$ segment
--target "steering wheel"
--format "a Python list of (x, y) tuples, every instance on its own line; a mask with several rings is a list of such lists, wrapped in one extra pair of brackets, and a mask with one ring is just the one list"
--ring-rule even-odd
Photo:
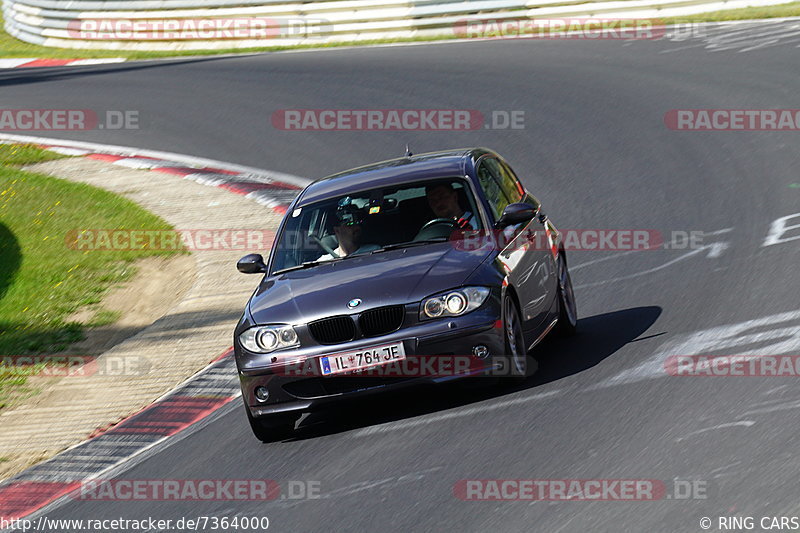
[(335, 251), (335, 250), (323, 242), (320, 238), (313, 234), (312, 238), (316, 244), (318, 244), (320, 247), (334, 258), (339, 258), (339, 255)]
[(449, 218), (436, 218), (432, 220), (423, 225), (423, 226), (420, 230), (420, 232), (434, 225), (441, 224), (449, 224), (456, 228), (457, 224), (457, 221), (453, 219)]

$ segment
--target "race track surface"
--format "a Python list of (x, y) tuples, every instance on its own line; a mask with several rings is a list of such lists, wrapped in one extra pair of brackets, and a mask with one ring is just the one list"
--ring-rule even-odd
[[(206, 516), (268, 516), (274, 531), (614, 531), (700, 531), (699, 518), (728, 515), (773, 516), (800, 514), (800, 459), (795, 449), (800, 395), (795, 378), (671, 377), (662, 366), (667, 355), (800, 354), (800, 239), (763, 245), (774, 220), (800, 212), (798, 132), (674, 131), (665, 126), (664, 114), (673, 109), (800, 109), (799, 42), (788, 22), (767, 47), (749, 35), (709, 49), (710, 39), (636, 41), (510, 40), (147, 62), (100, 66), (7, 71), (0, 73), (0, 108), (73, 108), (137, 110), (140, 130), (47, 133), (51, 136), (180, 152), (311, 177), (401, 155), (407, 141), (415, 153), (466, 146), (488, 146), (506, 157), (560, 229), (655, 229), (669, 241), (675, 232), (706, 232), (702, 247), (632, 253), (576, 251), (569, 254), (580, 314), (579, 337), (547, 342), (536, 349), (542, 369), (522, 386), (480, 391), (450, 387), (383, 397), (307, 417), (295, 440), (261, 445), (252, 436), (238, 400), (201, 427), (118, 474), (127, 479), (268, 479), (318, 482), (322, 498), (257, 502), (132, 502), (72, 501), (46, 513), (50, 518), (172, 518)], [(454, 132), (281, 131), (270, 124), (275, 110), (294, 109), (430, 109), (525, 110), (525, 129)], [(673, 491), (673, 479), (701, 481), (706, 497), (639, 502), (595, 501), (529, 502), (461, 501), (453, 493), (459, 479), (656, 479)]]

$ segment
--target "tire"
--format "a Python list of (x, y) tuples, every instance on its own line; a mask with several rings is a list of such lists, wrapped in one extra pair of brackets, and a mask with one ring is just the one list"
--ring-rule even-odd
[[(502, 309), (502, 317), (504, 341), (504, 353), (492, 355), (493, 370), (486, 375), (467, 378), (459, 381), (463, 389), (480, 389), (511, 384), (519, 384), (534, 373), (538, 367), (538, 362), (529, 356), (525, 347), (518, 307), (510, 296), (506, 295), (503, 300)], [(511, 336), (513, 330), (513, 342)]]
[(571, 278), (568, 270), (565, 253), (560, 249), (557, 260), (558, 264), (558, 290), (559, 316), (556, 328), (557, 333), (563, 336), (574, 336), (577, 332), (577, 308)]
[(506, 295), (503, 301), (503, 328), (505, 340), (506, 359), (505, 363), (509, 369), (508, 380), (512, 382), (521, 382), (536, 371), (536, 363), (527, 353), (520, 316), (516, 303), (510, 296)]
[(245, 404), (245, 408), (250, 426), (255, 437), (262, 442), (266, 443), (279, 441), (291, 437), (294, 432), (296, 422), (300, 417), (300, 415), (273, 415), (259, 418), (253, 417), (248, 406)]

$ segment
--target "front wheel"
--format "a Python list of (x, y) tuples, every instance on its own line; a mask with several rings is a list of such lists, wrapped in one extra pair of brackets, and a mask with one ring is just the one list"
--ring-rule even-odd
[(262, 442), (274, 442), (288, 438), (293, 434), (296, 422), (299, 418), (299, 415), (274, 415), (256, 418), (251, 413), (249, 407), (245, 404), (245, 408), (250, 426), (255, 437)]
[(505, 295), (503, 303), (503, 323), (505, 339), (506, 361), (508, 368), (508, 375), (512, 381), (522, 381), (527, 377), (533, 374), (536, 369), (536, 364), (534, 360), (528, 357), (527, 351), (522, 330), (522, 324), (517, 306), (512, 298), (508, 295)]
[(559, 250), (558, 259), (558, 288), (559, 316), (556, 331), (563, 336), (571, 336), (576, 334), (577, 330), (577, 308), (571, 278), (568, 269), (565, 255), (563, 250)]

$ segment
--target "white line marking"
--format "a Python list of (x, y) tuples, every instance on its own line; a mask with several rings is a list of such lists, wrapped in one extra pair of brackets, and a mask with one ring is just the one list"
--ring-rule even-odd
[(740, 421), (728, 423), (725, 423), (691, 432), (682, 437), (675, 439), (675, 442), (680, 442), (690, 437), (718, 429), (722, 429), (732, 427), (749, 427), (753, 426), (757, 422), (749, 420), (743, 420), (745, 421)]
[[(631, 250), (619, 253), (593, 260), (576, 265), (570, 265), (569, 268), (570, 272), (586, 266), (606, 261), (612, 259), (628, 255), (633, 253), (637, 253), (647, 251), (656, 251), (654, 250)], [(703, 233), (704, 236), (713, 236), (727, 233), (733, 231), (735, 227), (730, 227)], [(672, 245), (676, 243), (674, 236), (665, 246)], [(669, 248), (661, 248), (665, 250)]]
[[(716, 42), (711, 44), (726, 46), (741, 41), (764, 39), (776, 37), (779, 39), (783, 36), (792, 36), (797, 34), (797, 30), (795, 27), (783, 28), (773, 27), (762, 33), (756, 33), (740, 32), (740, 35), (736, 35), (732, 33), (728, 33), (720, 35)], [(745, 45), (748, 43), (740, 43), (735, 45), (738, 46)]]
[[(671, 355), (692, 355), (723, 351), (740, 356), (757, 356), (765, 353), (776, 354), (792, 353), (800, 348), (800, 327), (796, 324), (783, 324), (800, 320), (800, 309), (737, 323), (714, 327), (690, 333), (665, 343), (650, 357), (635, 367), (629, 368), (592, 386), (587, 391), (669, 376), (663, 366), (666, 358)], [(772, 329), (761, 329), (772, 325)], [(688, 376), (680, 379), (693, 379)]]
[(615, 254), (583, 263), (576, 265), (569, 265), (569, 271), (572, 272), (583, 267), (602, 262), (612, 259), (628, 255), (633, 253), (637, 253), (642, 252), (647, 250), (632, 250), (628, 251)]
[[(348, 496), (360, 492), (382, 487), (387, 488), (402, 484), (423, 480), (428, 474), (442, 470), (444, 468), (438, 466), (423, 470), (373, 481), (368, 480), (351, 484), (320, 495), (320, 499), (333, 499), (339, 497)], [(281, 507), (293, 507), (308, 501), (303, 499), (276, 499), (268, 502), (264, 502), (265, 505), (273, 505)], [(371, 490), (371, 495), (375, 491)]]
[(574, 289), (578, 289), (602, 285), (631, 279), (659, 271), (685, 259), (689, 258), (711, 248), (708, 257), (712, 257), (711, 253), (716, 253), (713, 257), (717, 257), (722, 253), (717, 245), (723, 243), (713, 243), (715, 244), (705, 245), (686, 253), (663, 264), (649, 269), (624, 276), (601, 281), (584, 284), (575, 286)]
[(709, 472), (709, 476), (713, 479), (717, 479), (722, 477), (729, 476), (734, 474), (733, 472), (725, 473), (725, 471), (740, 465), (743, 461), (736, 461), (714, 469)]
[(708, 232), (703, 232), (704, 236), (709, 235), (714, 236), (712, 235), (717, 235), (729, 233), (735, 229), (734, 227), (728, 227), (730, 228), (725, 228)]
[(725, 242), (721, 242), (715, 243), (710, 244), (710, 250), (706, 257), (711, 258), (716, 258), (722, 255), (725, 250), (729, 248), (729, 243)]
[(10, 59), (0, 59), (0, 69), (9, 68), (13, 68), (23, 64), (31, 62), (36, 60), (38, 58), (12, 58)]
[(52, 147), (54, 148), (49, 148), (49, 152), (50, 151), (64, 155), (73, 156), (78, 156), (85, 155), (91, 153), (91, 151), (82, 149), (78, 149), (65, 147)]
[(170, 166), (170, 162), (162, 160), (149, 160), (138, 158), (128, 158), (115, 161), (112, 164), (134, 169), (149, 169), (166, 166)]
[(84, 59), (80, 59), (73, 61), (68, 65), (72, 66), (78, 66), (91, 65), (108, 64), (125, 62), (127, 58), (121, 57), (117, 58), (104, 58)]
[(769, 407), (765, 407), (753, 409), (746, 411), (743, 415), (764, 414), (777, 411), (790, 410), (800, 408), (800, 400), (792, 402), (779, 404)]

